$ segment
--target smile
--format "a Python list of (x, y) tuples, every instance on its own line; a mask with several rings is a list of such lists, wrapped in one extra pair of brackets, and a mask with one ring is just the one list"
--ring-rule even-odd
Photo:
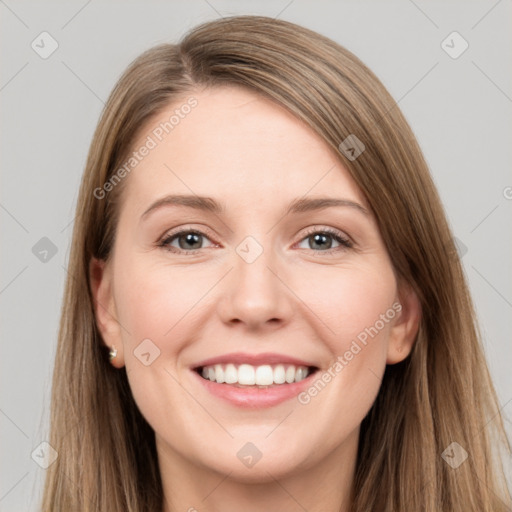
[(230, 364), (218, 364), (199, 367), (196, 370), (204, 379), (221, 384), (235, 385), (240, 387), (245, 386), (251, 386), (266, 387), (276, 385), (282, 385), (295, 383), (303, 380), (316, 370), (316, 367), (311, 367), (288, 364), (262, 365), (256, 366), (248, 364)]

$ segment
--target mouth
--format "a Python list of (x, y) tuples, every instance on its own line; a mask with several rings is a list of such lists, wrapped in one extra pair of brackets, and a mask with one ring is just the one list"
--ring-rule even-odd
[(310, 360), (298, 358), (284, 354), (272, 353), (253, 354), (245, 352), (239, 352), (221, 355), (200, 361), (189, 367), (200, 389), (204, 390), (208, 395), (238, 408), (257, 409), (272, 407), (297, 397), (306, 387), (311, 385), (315, 374), (320, 371), (320, 367), (316, 365)]
[(229, 363), (225, 364), (216, 364), (199, 366), (192, 369), (203, 379), (217, 384), (221, 384), (232, 387), (241, 388), (261, 389), (282, 387), (303, 381), (318, 371), (319, 367), (293, 364), (267, 364), (259, 365)]

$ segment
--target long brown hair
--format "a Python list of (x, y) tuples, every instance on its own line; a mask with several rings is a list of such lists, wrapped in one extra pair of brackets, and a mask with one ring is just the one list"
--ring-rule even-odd
[[(493, 453), (494, 444), (510, 448), (483, 353), (472, 302), (441, 202), (415, 137), (397, 105), (376, 76), (351, 52), (318, 33), (285, 21), (259, 16), (236, 16), (201, 24), (186, 35), (179, 44), (163, 44), (146, 51), (129, 66), (110, 94), (92, 141), (78, 199), (53, 379), (50, 442), (60, 455), (47, 471), (42, 507), (46, 511), (154, 512), (163, 509), (163, 494), (153, 431), (133, 401), (125, 370), (115, 370), (109, 363), (96, 325), (89, 276), (91, 257), (107, 260), (113, 246), (123, 182), (99, 200), (95, 195), (122, 165), (141, 126), (166, 106), (202, 88), (226, 84), (243, 86), (280, 104), (311, 127), (333, 149), (365, 195), (373, 211), (397, 275), (412, 286), (421, 301), (422, 320), (412, 353), (401, 363), (387, 367), (377, 399), (362, 424), (353, 490), (352, 512), (458, 511), (505, 512), (510, 499), (500, 460)], [(338, 148), (349, 135), (355, 135), (366, 147), (358, 159), (350, 158)], [(456, 469), (441, 456), (456, 441), (470, 456)]]

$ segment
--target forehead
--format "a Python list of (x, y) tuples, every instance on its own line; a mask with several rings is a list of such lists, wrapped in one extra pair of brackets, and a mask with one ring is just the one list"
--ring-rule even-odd
[[(282, 107), (250, 90), (234, 86), (222, 86), (211, 89), (191, 92), (168, 106), (148, 121), (139, 134), (132, 148), (135, 152), (145, 145), (151, 148), (130, 173), (125, 193), (131, 204), (142, 207), (159, 196), (171, 193), (206, 195), (219, 198), (226, 204), (242, 202), (247, 205), (252, 199), (254, 207), (268, 208), (267, 202), (273, 204), (286, 202), (306, 194), (340, 196), (366, 204), (363, 195), (332, 149), (313, 130)], [(196, 104), (191, 108), (184, 108), (188, 104)]]

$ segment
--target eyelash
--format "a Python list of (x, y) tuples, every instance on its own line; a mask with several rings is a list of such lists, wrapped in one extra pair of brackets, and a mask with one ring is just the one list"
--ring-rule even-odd
[[(315, 251), (323, 254), (330, 255), (337, 252), (353, 248), (353, 244), (349, 239), (344, 237), (336, 230), (329, 228), (318, 229), (317, 227), (312, 227), (305, 235), (299, 242), (299, 243), (314, 234), (324, 234), (330, 236), (341, 245), (327, 250)], [(203, 249), (182, 250), (169, 245), (174, 239), (184, 234), (195, 234), (209, 238), (207, 234), (201, 231), (192, 229), (183, 229), (176, 232), (168, 234), (162, 238), (158, 244), (158, 246), (170, 252), (186, 255), (194, 255)]]

